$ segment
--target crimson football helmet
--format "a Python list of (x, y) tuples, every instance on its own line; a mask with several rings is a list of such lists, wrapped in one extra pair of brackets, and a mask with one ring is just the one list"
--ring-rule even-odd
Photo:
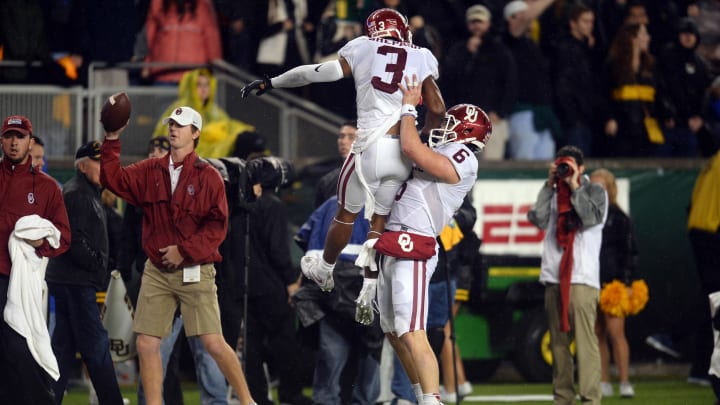
[(430, 147), (436, 147), (451, 142), (463, 143), (473, 145), (481, 152), (490, 138), (492, 130), (492, 124), (486, 113), (480, 108), (471, 104), (460, 104), (450, 108), (446, 113), (440, 128), (430, 130), (429, 143)]
[(391, 37), (404, 42), (412, 42), (412, 36), (407, 18), (402, 14), (395, 10), (388, 8), (383, 8), (377, 10), (370, 14), (366, 21), (366, 29), (370, 38), (374, 38)]

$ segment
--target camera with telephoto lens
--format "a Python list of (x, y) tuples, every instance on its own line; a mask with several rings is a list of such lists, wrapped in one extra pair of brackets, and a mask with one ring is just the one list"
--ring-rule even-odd
[(236, 157), (229, 157), (217, 159), (213, 158), (203, 158), (219, 172), (224, 181), (228, 205), (231, 210), (236, 207), (247, 208), (248, 204), (255, 201), (255, 195), (252, 189), (254, 184), (259, 184), (264, 188), (272, 188), (277, 189), (289, 186), (296, 177), (294, 166), (288, 160), (273, 156), (264, 156), (247, 161)]
[(568, 177), (572, 175), (573, 171), (572, 166), (568, 163), (574, 160), (570, 157), (559, 157), (555, 162), (556, 167), (555, 176), (558, 179), (563, 179)]

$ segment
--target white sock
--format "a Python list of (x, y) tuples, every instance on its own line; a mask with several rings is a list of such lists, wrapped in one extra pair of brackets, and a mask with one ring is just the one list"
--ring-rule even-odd
[(412, 384), (412, 387), (418, 402), (420, 405), (422, 402), (423, 394), (422, 389), (420, 383), (415, 383), (417, 384)]
[(334, 263), (332, 264), (328, 263), (323, 259), (321, 259), (320, 265), (321, 269), (322, 269), (328, 272), (332, 272), (334, 268)]
[(421, 401), (419, 401), (420, 405), (439, 405), (440, 403), (439, 398), (439, 394), (431, 393), (423, 393)]

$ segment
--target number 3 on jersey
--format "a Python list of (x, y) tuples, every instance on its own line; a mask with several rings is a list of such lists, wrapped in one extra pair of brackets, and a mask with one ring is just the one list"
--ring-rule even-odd
[(381, 55), (387, 55), (386, 59), (392, 59), (392, 54), (396, 55), (396, 61), (393, 63), (387, 63), (384, 67), (384, 72), (392, 73), (392, 77), (390, 83), (386, 82), (379, 76), (372, 76), (371, 83), (375, 89), (391, 94), (398, 90), (397, 84), (401, 82), (407, 59), (407, 53), (405, 49), (385, 45), (378, 48), (377, 53)]

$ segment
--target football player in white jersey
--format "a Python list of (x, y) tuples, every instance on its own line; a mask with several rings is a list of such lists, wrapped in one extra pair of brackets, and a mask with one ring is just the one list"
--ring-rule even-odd
[(333, 62), (299, 66), (276, 77), (253, 81), (240, 91), (243, 98), (255, 90), (258, 96), (273, 88), (291, 88), (318, 82), (329, 82), (352, 76), (355, 81), (358, 124), (357, 138), (341, 170), (337, 190), (339, 207), (327, 234), (322, 259), (306, 256), (301, 259), (302, 272), (327, 292), (333, 288), (332, 270), (339, 253), (347, 244), (351, 235), (353, 222), (363, 207), (372, 227), (367, 237), (375, 239), (382, 232), (397, 190), (410, 173), (411, 162), (402, 155), (398, 138), (402, 94), (398, 87), (403, 77), (416, 77), (427, 111), (423, 133), (438, 126), (444, 115), (445, 106), (435, 81), (438, 77), (438, 62), (429, 50), (412, 44), (410, 30), (406, 17), (393, 9), (378, 9), (368, 17), (366, 24), (368, 35), (355, 38), (338, 51), (339, 59)]
[(438, 362), (431, 348), (425, 331), (428, 309), (428, 286), (437, 262), (437, 249), (436, 237), (449, 222), (476, 181), (478, 162), (475, 154), (483, 149), (491, 134), (491, 122), (483, 110), (471, 104), (460, 104), (449, 109), (441, 126), (430, 131), (429, 147), (422, 142), (415, 126), (415, 106), (420, 100), (420, 89), (406, 77), (406, 87), (400, 86), (404, 92), (400, 134), (403, 153), (415, 163), (412, 174), (399, 190), (386, 225), (386, 230), (378, 240), (365, 242), (367, 247), (372, 246), (380, 255), (372, 255), (379, 274), (377, 281), (366, 266), (366, 278), (357, 305), (366, 304), (365, 315), (372, 315), (372, 308), (366, 307), (376, 289), (381, 326), (401, 361), (410, 380), (420, 405), (439, 404), (439, 377)]

